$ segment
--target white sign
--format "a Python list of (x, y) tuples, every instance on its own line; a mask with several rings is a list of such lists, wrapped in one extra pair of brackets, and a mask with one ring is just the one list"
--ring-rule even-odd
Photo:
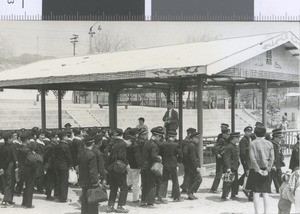
[(24, 19), (37, 20), (41, 20), (42, 18), (42, 0), (0, 0), (0, 19), (3, 20), (13, 20)]

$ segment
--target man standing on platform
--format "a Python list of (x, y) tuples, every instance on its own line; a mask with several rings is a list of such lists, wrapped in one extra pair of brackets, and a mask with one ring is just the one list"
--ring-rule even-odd
[(228, 139), (230, 135), (230, 131), (228, 128), (224, 128), (222, 131), (222, 136), (219, 137), (214, 147), (213, 152), (216, 158), (216, 174), (211, 188), (209, 192), (213, 193), (217, 193), (217, 191), (223, 172), (223, 157), (225, 150), (226, 147), (228, 143)]
[(228, 173), (233, 173), (234, 175), (234, 180), (231, 182), (223, 182), (223, 190), (222, 197), (220, 197), (224, 200), (227, 200), (228, 195), (231, 190), (231, 199), (234, 199), (233, 200), (237, 198), (236, 196), (238, 193), (239, 184), (238, 183), (238, 177), (239, 157), (239, 151), (238, 146), (240, 134), (239, 132), (234, 132), (236, 133), (231, 133), (230, 136), (229, 141), (230, 143), (226, 146), (223, 159), (224, 161), (224, 170)]
[(162, 120), (164, 121), (165, 133), (166, 137), (168, 134), (168, 132), (172, 130), (175, 131), (178, 129), (179, 125), (179, 121), (178, 112), (174, 110), (174, 106), (173, 101), (169, 100), (167, 104), (167, 110)]
[(223, 137), (223, 130), (228, 130), (229, 129), (229, 125), (225, 123), (222, 123), (221, 126), (221, 133), (218, 135), (217, 140)]
[(135, 127), (139, 129), (142, 130), (140, 129), (146, 130), (147, 137), (148, 139), (148, 127), (143, 123), (145, 123), (145, 119), (142, 117), (141, 116), (138, 120), (139, 123), (140, 124)]
[(282, 154), (281, 144), (283, 136), (282, 129), (279, 128), (277, 129), (272, 130), (272, 142), (274, 150), (274, 161), (271, 172), (271, 184), (273, 180), (276, 189), (276, 193), (279, 193), (279, 187), (281, 186), (282, 182), (281, 178), (282, 174), (281, 167), (283, 167), (285, 166), (283, 153)]

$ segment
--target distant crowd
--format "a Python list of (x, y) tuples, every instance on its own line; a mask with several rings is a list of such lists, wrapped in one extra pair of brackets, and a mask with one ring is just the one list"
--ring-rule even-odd
[[(81, 213), (86, 214), (98, 213), (98, 203), (88, 203), (88, 190), (100, 187), (109, 188), (109, 192), (106, 212), (127, 213), (126, 202), (131, 201), (142, 207), (148, 208), (167, 203), (168, 181), (172, 180), (172, 190), (171, 195), (173, 202), (184, 202), (182, 195), (187, 194), (187, 200), (197, 200), (196, 194), (202, 182), (201, 170), (199, 154), (200, 133), (193, 127), (186, 130), (186, 137), (181, 143), (176, 139), (178, 126), (178, 114), (174, 109), (171, 100), (163, 119), (165, 125), (155, 127), (148, 131), (144, 117), (138, 118), (138, 125), (124, 130), (118, 128), (111, 130), (107, 128), (96, 127), (87, 129), (72, 128), (71, 124), (66, 124), (64, 130), (54, 131), (43, 131), (36, 127), (29, 130), (22, 129), (18, 131), (0, 131), (0, 189), (3, 195), (1, 207), (14, 207), (13, 195), (23, 195), (22, 207), (33, 208), (33, 193), (45, 194), (45, 200), (54, 201), (62, 203), (68, 202), (68, 190), (70, 179), (74, 179), (74, 172), (78, 177), (78, 182), (72, 182), (77, 186), (82, 188), (82, 193), (79, 199), (81, 206)], [(218, 187), (222, 178), (223, 184), (220, 200), (237, 200), (240, 186), (250, 201), (254, 201), (255, 213), (259, 213), (259, 199), (261, 195), (264, 199), (264, 213), (269, 213), (270, 206), (267, 195), (271, 192), (271, 183), (274, 182), (276, 190), (280, 195), (278, 206), (279, 213), (290, 213), (291, 205), (295, 200), (295, 192), (300, 183), (299, 176), (299, 150), (300, 134), (297, 135), (297, 142), (294, 146), (289, 167), (292, 171), (284, 173), (280, 170), (284, 165), (284, 158), (281, 145), (283, 134), (282, 128), (274, 129), (270, 135), (266, 135), (266, 129), (263, 124), (256, 122), (254, 129), (250, 126), (244, 128), (244, 136), (240, 139), (240, 132), (230, 132), (229, 125), (225, 123), (221, 124), (221, 131), (212, 151), (216, 159), (216, 175), (210, 190), (211, 193), (219, 194)], [(179, 186), (178, 175), (178, 163), (182, 163), (184, 167), (184, 182)], [(238, 169), (241, 162), (245, 173), (239, 178)], [(128, 191), (132, 191), (132, 199), (127, 199)], [(115, 205), (118, 197), (117, 207)]]

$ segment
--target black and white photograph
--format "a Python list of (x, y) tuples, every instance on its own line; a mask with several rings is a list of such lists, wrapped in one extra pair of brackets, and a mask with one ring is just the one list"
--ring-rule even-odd
[(0, 214), (22, 213), (71, 214), (122, 213), (217, 213), (300, 213), (299, 147), (300, 137), (300, 74), (299, 65), (300, 27), (299, 22), (250, 22), (120, 21), (0, 21)]

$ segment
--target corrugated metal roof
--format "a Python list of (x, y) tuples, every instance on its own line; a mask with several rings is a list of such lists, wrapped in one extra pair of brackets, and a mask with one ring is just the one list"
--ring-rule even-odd
[[(59, 82), (64, 83), (64, 77), (72, 76), (80, 82), (83, 76), (89, 75), (89, 81), (96, 74), (111, 74), (121, 72), (151, 71), (152, 73), (158, 70), (194, 67), (202, 67), (202, 73), (212, 75), (266, 51), (291, 41), (299, 49), (299, 39), (290, 32), (282, 32), (280, 33), (266, 34), (218, 40), (206, 42), (200, 42), (150, 48), (94, 55), (47, 60), (34, 63), (18, 68), (1, 72), (0, 75), (0, 87), (8, 86), (6, 83), (10, 82), (9, 86), (20, 84), (17, 80), (26, 80), (30, 79), (30, 84), (42, 84), (41, 79), (55, 77), (59, 77)], [(146, 77), (158, 77), (147, 72)], [(180, 73), (172, 73), (170, 76), (179, 75), (183, 75)], [(95, 77), (94, 81), (101, 81), (100, 77)], [(51, 85), (51, 79), (46, 82)], [(192, 74), (196, 74), (191, 72), (186, 75)], [(168, 72), (163, 76), (168, 76)], [(37, 79), (36, 83), (33, 79)]]

